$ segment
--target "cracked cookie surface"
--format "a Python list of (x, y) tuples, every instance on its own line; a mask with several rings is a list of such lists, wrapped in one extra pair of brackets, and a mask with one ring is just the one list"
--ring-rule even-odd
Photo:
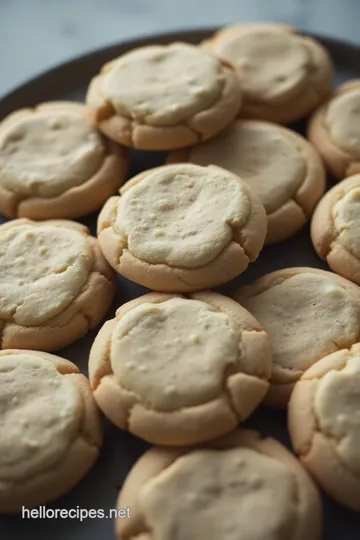
[(49, 354), (35, 351), (9, 349), (0, 353), (0, 513), (19, 512), (23, 506), (33, 507), (52, 501), (73, 487), (90, 469), (97, 458), (102, 441), (102, 429), (98, 412), (93, 399), (88, 381), (71, 362)]
[(193, 147), (179, 150), (171, 153), (168, 159), (168, 163), (189, 162), (203, 166), (212, 164), (233, 172), (255, 189), (266, 211), (268, 224), (266, 242), (271, 243), (280, 241), (293, 235), (305, 224), (325, 189), (325, 172), (320, 159), (305, 139), (295, 132), (271, 123), (251, 120), (238, 120), (218, 136)]
[(197, 47), (183, 43), (174, 43), (169, 45), (156, 45), (139, 48), (124, 55), (103, 66), (99, 75), (92, 80), (87, 95), (87, 103), (92, 111), (93, 122), (101, 131), (112, 139), (125, 145), (148, 150), (164, 150), (185, 146), (210, 137), (224, 129), (236, 116), (241, 104), (241, 89), (237, 77), (230, 67), (211, 54)]
[(307, 474), (297, 461), (284, 446), (270, 438), (261, 438), (260, 434), (247, 430), (237, 430), (227, 436), (197, 448), (184, 449), (154, 448), (145, 453), (138, 461), (130, 472), (119, 496), (118, 507), (130, 506), (132, 510), (132, 520), (117, 520), (116, 527), (117, 537), (123, 540), (134, 540), (139, 537), (145, 540), (203, 540), (214, 537), (220, 540), (284, 540), (306, 540), (309, 536), (314, 540), (319, 540), (321, 536), (322, 509), (318, 492)]
[(342, 276), (360, 285), (360, 243), (359, 239), (360, 229), (360, 220), (359, 216), (360, 206), (360, 175), (354, 175), (341, 182), (328, 191), (318, 204), (311, 223), (311, 238), (315, 249), (320, 257), (326, 260), (332, 270)]
[(360, 346), (357, 342), (351, 348), (338, 351), (322, 359), (305, 372), (295, 387), (289, 403), (289, 426), (292, 443), (301, 460), (325, 491), (340, 503), (356, 511), (360, 511), (360, 467), (359, 452), (360, 430)]
[(317, 149), (330, 173), (339, 179), (360, 173), (360, 79), (354, 79), (339, 86), (329, 100), (317, 109), (310, 120), (308, 128), (308, 137)]
[(117, 310), (116, 318), (105, 323), (95, 340), (90, 355), (89, 366), (90, 380), (96, 402), (106, 415), (118, 426), (153, 443), (177, 445), (190, 444), (214, 438), (233, 429), (239, 421), (244, 421), (262, 400), (268, 388), (268, 379), (270, 375), (270, 348), (267, 336), (253, 317), (232, 300), (212, 292), (195, 293), (189, 298), (158, 293), (151, 293), (125, 304)]
[[(114, 291), (112, 271), (104, 259), (96, 239), (90, 236), (87, 228), (72, 221), (55, 221), (33, 222), (26, 219), (19, 219), (0, 225), (0, 273), (2, 277), (0, 284), (0, 320), (1, 348), (27, 348), (51, 351), (59, 349), (73, 342), (99, 323), (111, 303)], [(92, 297), (97, 297), (96, 303)]]
[(107, 142), (90, 124), (86, 117), (86, 108), (79, 103), (65, 102), (48, 102), (31, 109), (23, 109), (11, 114), (0, 123), (0, 212), (9, 217), (27, 217), (38, 220), (52, 218), (74, 218), (88, 214), (98, 209), (123, 183), (128, 167), (128, 151)]
[(259, 279), (252, 285), (243, 288), (236, 292), (234, 298), (254, 315), (268, 334), (272, 345), (272, 359), (273, 365), (269, 391), (265, 401), (270, 405), (283, 408), (287, 405), (293, 386), (310, 366), (324, 356), (344, 347), (348, 347), (358, 341), (360, 334), (360, 289), (349, 281), (332, 273), (312, 268), (290, 268), (271, 273)]
[(110, 198), (100, 213), (98, 221), (98, 239), (104, 254), (111, 266), (127, 278), (155, 290), (183, 292), (212, 287), (230, 280), (245, 270), (250, 262), (255, 260), (263, 246), (266, 230), (266, 217), (264, 209), (259, 199), (240, 178), (218, 167), (202, 167), (191, 164), (174, 164), (143, 172), (128, 182), (121, 191), (122, 196)]
[(299, 34), (296, 29), (285, 25), (270, 23), (250, 23), (231, 26), (221, 30), (204, 43), (204, 47), (233, 64), (244, 92), (244, 101), (239, 115), (244, 117), (261, 119), (283, 124), (288, 124), (305, 116), (321, 103), (331, 92), (333, 66), (330, 58), (324, 47), (316, 40)]

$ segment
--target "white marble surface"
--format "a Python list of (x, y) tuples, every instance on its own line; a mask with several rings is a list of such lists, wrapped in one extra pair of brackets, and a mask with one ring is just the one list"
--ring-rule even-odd
[(287, 22), (306, 30), (360, 43), (360, 0), (0, 0), (0, 96), (38, 73), (85, 52), (132, 37), (165, 31), (221, 25), (231, 22), (257, 20), (271, 20)]

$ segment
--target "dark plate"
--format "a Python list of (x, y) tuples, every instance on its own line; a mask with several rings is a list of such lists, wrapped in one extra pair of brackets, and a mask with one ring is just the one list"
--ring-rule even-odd
[[(0, 118), (19, 108), (31, 106), (43, 101), (54, 100), (71, 100), (82, 101), (89, 81), (104, 63), (135, 47), (155, 43), (166, 43), (177, 40), (196, 43), (210, 35), (215, 29), (161, 35), (127, 42), (97, 51), (60, 66), (34, 79), (5, 97), (0, 103)], [(147, 449), (148, 445), (106, 422), (104, 445), (98, 462), (86, 477), (68, 494), (46, 508), (76, 508), (109, 510), (115, 506), (118, 491), (129, 469), (140, 455)], [(77, 519), (25, 519), (10, 516), (0, 518), (0, 540), (15, 540), (21, 537), (39, 540), (110, 540), (114, 538), (114, 522), (110, 519), (88, 518), (81, 522)], [(269, 271), (292, 266), (306, 266), (326, 268), (316, 255), (310, 241), (309, 228), (305, 227), (301, 232), (287, 241), (264, 249), (256, 262), (241, 276), (230, 284), (219, 288), (220, 292), (231, 293), (238, 284), (248, 283)], [(325, 520), (324, 540), (360, 540), (360, 516), (343, 508), (324, 496)], [(336, 65), (336, 83), (360, 76), (360, 47), (316, 36), (329, 51)], [(289, 446), (285, 413), (261, 407), (245, 424), (260, 430), (262, 434), (272, 436)], [(91, 332), (87, 336), (58, 354), (76, 363), (86, 374), (88, 354), (96, 332)], [(116, 298), (107, 318), (112, 318), (117, 306), (147, 291), (143, 288), (119, 277)], [(131, 174), (163, 163), (165, 154), (153, 152), (134, 152)], [(92, 215), (82, 221), (95, 233), (96, 215)], [(298, 132), (304, 133), (305, 122), (293, 126)], [(328, 186), (334, 182), (329, 177)]]

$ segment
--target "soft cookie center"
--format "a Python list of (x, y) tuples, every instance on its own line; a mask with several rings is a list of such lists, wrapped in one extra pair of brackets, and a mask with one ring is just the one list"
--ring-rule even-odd
[(158, 304), (143, 304), (132, 310), (122, 317), (118, 323), (112, 336), (111, 355), (111, 365), (117, 381), (123, 387), (140, 396), (142, 402), (157, 410), (169, 411), (204, 403), (221, 396), (223, 392), (223, 384), (226, 372), (235, 372), (239, 355), (239, 335), (233, 327), (227, 315), (213, 310), (208, 304), (198, 301), (175, 298)]
[(90, 179), (98, 170), (104, 158), (104, 148), (101, 138), (87, 123), (80, 115), (61, 112), (35, 112), (6, 130), (0, 137), (0, 184), (21, 197), (35, 196), (54, 197), (59, 195), (68, 189), (78, 186)]
[(169, 46), (155, 46), (143, 48), (126, 55), (110, 65), (103, 81), (102, 92), (104, 99), (111, 102), (117, 112), (138, 122), (156, 126), (169, 126), (185, 122), (197, 113), (208, 108), (218, 100), (221, 94), (224, 82), (224, 77), (220, 61), (198, 48), (184, 44), (174, 44)]
[(51, 363), (26, 353), (21, 353), (0, 357), (0, 481), (17, 482), (46, 471), (60, 461), (76, 436), (80, 422), (81, 404), (79, 393), (69, 379), (61, 375)]
[(251, 125), (241, 122), (235, 124), (219, 136), (192, 148), (190, 160), (194, 163), (205, 166), (211, 164), (215, 164), (236, 174), (256, 190), (268, 214), (272, 213), (293, 197), (301, 185), (306, 175), (306, 163), (299, 150), (280, 131), (266, 125), (256, 124)]
[(262, 537), (271, 540), (291, 539), (297, 522), (297, 486), (296, 479), (284, 465), (251, 449), (241, 448), (220, 451), (210, 450), (198, 450), (180, 458), (157, 476), (145, 484), (140, 491), (140, 501), (146, 520), (158, 540), (194, 540), (215, 538), (219, 540), (257, 540)]
[(81, 233), (68, 228), (46, 224), (27, 224), (0, 229), (0, 318), (6, 321), (14, 321), (23, 326), (35, 326), (49, 320), (59, 313), (75, 299), (87, 281), (92, 264), (92, 257), (87, 240)]
[(339, 240), (344, 247), (357, 258), (360, 258), (360, 188), (355, 188), (350, 191), (339, 201), (334, 205), (333, 212), (334, 224), (339, 236)]
[(352, 298), (341, 286), (327, 278), (308, 273), (302, 273), (287, 279), (281, 283), (243, 302), (244, 306), (253, 314), (268, 333), (272, 344), (273, 362), (278, 365), (293, 372), (295, 378), (319, 359), (328, 354), (355, 342), (359, 332), (358, 306)]
[(235, 32), (217, 46), (218, 52), (234, 64), (240, 77), (243, 89), (248, 99), (255, 101), (268, 101), (276, 103), (284, 101), (299, 93), (306, 82), (311, 65), (311, 56), (303, 38), (290, 33), (260, 29), (237, 34)]
[(315, 398), (315, 410), (317, 418), (323, 433), (328, 435), (336, 446), (338, 452), (342, 460), (353, 470), (360, 475), (360, 456), (359, 452), (360, 444), (360, 357), (357, 356), (350, 359), (346, 367), (340, 371), (331, 371), (325, 375), (319, 384)]
[(206, 168), (189, 165), (177, 167), (149, 174), (146, 179), (130, 189), (120, 198), (117, 216), (114, 226), (117, 232), (128, 239), (128, 248), (136, 257), (153, 264), (165, 263), (171, 266), (195, 268), (211, 262), (233, 239), (233, 228), (240, 228), (246, 221), (250, 212), (250, 202), (242, 184), (229, 174)]
[(360, 158), (360, 88), (343, 93), (335, 98), (330, 104), (327, 111), (326, 120), (331, 136), (338, 146), (348, 152), (353, 156)]

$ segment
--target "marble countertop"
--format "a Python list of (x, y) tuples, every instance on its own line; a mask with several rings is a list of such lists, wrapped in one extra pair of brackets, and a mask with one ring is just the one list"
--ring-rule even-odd
[(130, 38), (158, 32), (221, 25), (240, 21), (267, 20), (287, 22), (304, 30), (335, 37), (360, 44), (359, 22), (360, 18), (360, 0), (355, 0), (0, 0), (0, 97), (26, 80), (60, 63), (89, 51)]

